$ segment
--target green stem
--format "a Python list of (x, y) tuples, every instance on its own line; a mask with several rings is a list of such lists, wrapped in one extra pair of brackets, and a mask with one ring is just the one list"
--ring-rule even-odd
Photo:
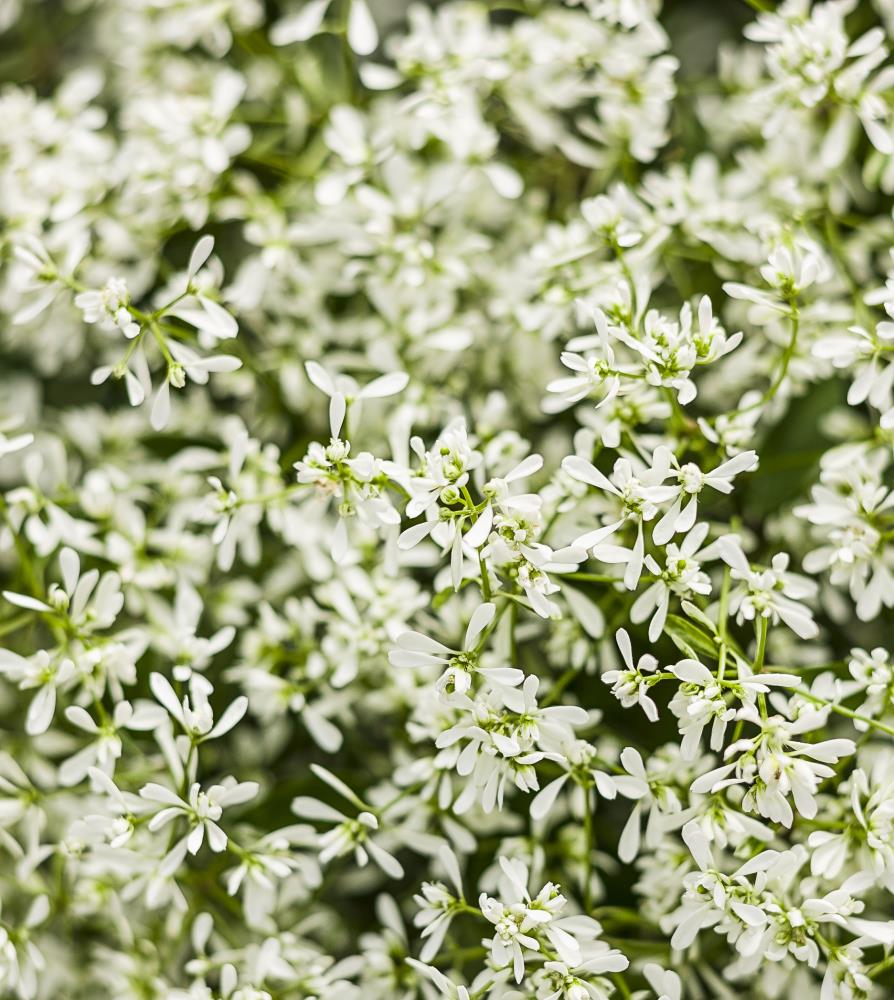
[(509, 606), (509, 632), (510, 656), (512, 664), (517, 664), (518, 660), (518, 649), (516, 637), (516, 628), (518, 617), (518, 605), (512, 602)]
[(867, 970), (867, 974), (870, 978), (874, 978), (894, 966), (894, 955), (890, 955), (871, 966)]
[(22, 536), (16, 529), (13, 523), (8, 505), (4, 498), (0, 496), (0, 516), (8, 525), (19, 562), (19, 566), (27, 582), (27, 587), (31, 595), (37, 598), (43, 599), (43, 588), (32, 563), (28, 548)]
[(150, 329), (155, 340), (160, 350), (168, 365), (171, 366), (175, 363), (174, 359), (169, 350), (164, 336), (156, 321), (150, 322)]
[(838, 714), (854, 720), (859, 721), (872, 728), (876, 729), (894, 737), (894, 728), (869, 717), (863, 715), (831, 701), (800, 689), (791, 689), (792, 694), (800, 696), (812, 702), (829, 708)]
[(591, 790), (588, 786), (583, 786), (582, 790), (584, 802), (583, 829), (584, 846), (583, 863), (583, 904), (585, 913), (589, 913), (592, 906), (592, 863), (594, 847), (594, 838)]
[(307, 489), (307, 484), (301, 483), (292, 484), (277, 492), (239, 499), (236, 503), (237, 506), (242, 506), (258, 504), (267, 504), (282, 500), (288, 499), (295, 494)]
[(792, 303), (790, 315), (791, 323), (791, 333), (789, 341), (782, 356), (780, 367), (770, 386), (758, 400), (744, 407), (732, 411), (727, 416), (736, 416), (763, 407), (774, 398), (785, 379), (797, 345), (799, 330), (799, 315), (796, 304)]
[(16, 631), (28, 623), (32, 617), (33, 612), (26, 612), (8, 620), (0, 623), (0, 637)]
[(482, 596), (487, 603), (491, 600), (491, 587), (487, 567), (481, 549), (478, 553), (479, 566), (481, 574)]
[[(753, 671), (755, 675), (760, 674), (763, 668), (765, 656), (768, 630), (768, 618), (761, 616), (758, 620), (756, 627), (757, 635), (757, 648), (755, 658), (753, 665)], [(764, 693), (760, 693), (758, 697), (759, 706), (762, 718), (767, 719), (767, 714), (766, 697)]]
[[(623, 583), (622, 578), (604, 574), (598, 574), (583, 572), (571, 572), (563, 575), (570, 579), (574, 579), (591, 582), (608, 583)], [(647, 575), (642, 578), (645, 579)]]
[(725, 671), (727, 654), (727, 642), (728, 610), (731, 574), (728, 565), (724, 571), (719, 602), (718, 619), (718, 637), (721, 643), (718, 665), (718, 680), (723, 680)]
[(616, 985), (621, 996), (625, 998), (631, 998), (632, 994), (629, 988), (623, 978), (619, 973), (612, 973), (612, 979), (615, 984)]
[(577, 676), (578, 670), (574, 668), (567, 668), (553, 686), (547, 696), (541, 703), (541, 707), (548, 707), (556, 702), (570, 682)]

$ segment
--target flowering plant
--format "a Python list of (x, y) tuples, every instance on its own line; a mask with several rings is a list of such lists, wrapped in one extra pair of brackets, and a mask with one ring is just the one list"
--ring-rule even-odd
[(894, 7), (889, 0), (733, 0), (727, 6), (653, 0), (462, 0), (410, 5), (395, 0), (0, 0), (0, 778), (0, 996), (136, 1000), (731, 1000), (882, 1000), (894, 992), (894, 173)]

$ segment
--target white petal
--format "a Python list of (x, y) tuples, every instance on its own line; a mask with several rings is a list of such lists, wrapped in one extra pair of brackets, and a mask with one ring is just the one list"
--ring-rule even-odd
[(206, 262), (213, 251), (215, 241), (213, 236), (209, 235), (204, 235), (195, 243), (190, 256), (187, 268), (187, 281), (191, 282), (193, 278), (200, 269)]
[(429, 654), (434, 658), (429, 662), (441, 662), (437, 657), (449, 656), (452, 651), (446, 646), (436, 640), (417, 632), (409, 631), (398, 636), (397, 645), (403, 650), (419, 653)]
[(168, 422), (170, 417), (170, 388), (168, 380), (165, 378), (156, 393), (155, 399), (153, 403), (150, 415), (150, 424), (154, 430), (159, 431), (164, 429)]
[(334, 392), (330, 399), (329, 413), (330, 429), (331, 436), (338, 439), (343, 424), (346, 412), (346, 400), (344, 396), (341, 392)]
[(69, 706), (64, 713), (68, 721), (73, 725), (91, 734), (95, 734), (100, 731), (94, 721), (84, 708), (77, 706)]
[(56, 702), (56, 690), (52, 684), (46, 684), (40, 688), (31, 702), (27, 714), (25, 728), (28, 735), (38, 735), (43, 733), (48, 729), (54, 714)]
[(51, 610), (47, 604), (29, 596), (7, 591), (3, 591), (3, 597), (10, 603), (25, 609), (39, 611), (43, 612)]
[(492, 603), (484, 603), (477, 608), (470, 619), (466, 632), (463, 644), (463, 650), (470, 650), (480, 634), (491, 622), (495, 616), (496, 606)]
[(640, 816), (641, 808), (639, 803), (637, 803), (626, 823), (621, 835), (618, 848), (618, 856), (624, 863), (630, 863), (635, 858), (639, 851), (640, 841)]
[(607, 491), (617, 494), (617, 490), (607, 478), (589, 462), (577, 456), (568, 456), (562, 460), (562, 468), (568, 475), (577, 480)]
[(533, 799), (530, 806), (530, 815), (533, 820), (543, 819), (551, 810), (560, 791), (568, 779), (568, 773), (563, 775), (546, 785)]
[(402, 391), (408, 385), (409, 377), (405, 372), (394, 372), (378, 377), (366, 385), (358, 395), (360, 399), (381, 398), (394, 395)]
[(375, 23), (365, 0), (351, 0), (347, 31), (348, 42), (352, 50), (360, 55), (368, 55), (374, 51), (378, 44), (378, 33)]
[(404, 875), (404, 870), (401, 864), (390, 854), (383, 849), (372, 840), (367, 840), (366, 846), (373, 859), (386, 875), (394, 879), (401, 879)]
[(344, 814), (327, 804), (313, 798), (304, 796), (299, 796), (292, 800), (291, 809), (301, 819), (318, 820), (336, 823), (341, 823), (345, 818)]
[(210, 739), (221, 736), (228, 732), (242, 719), (246, 712), (248, 707), (248, 698), (244, 696), (239, 696), (229, 705), (221, 717), (205, 738)]
[(714, 867), (714, 863), (707, 838), (698, 822), (689, 822), (683, 827), (682, 837), (698, 866), (702, 871), (706, 871)]
[(158, 673), (152, 673), (149, 679), (150, 689), (157, 699), (177, 721), (183, 722), (183, 713), (181, 704), (170, 683), (164, 676)]
[(317, 362), (311, 361), (305, 362), (305, 369), (309, 379), (314, 385), (328, 396), (332, 396), (335, 391), (335, 386), (334, 382), (328, 373)]
[(273, 45), (282, 46), (309, 39), (318, 32), (331, 0), (311, 0), (295, 16), (282, 19), (274, 24), (270, 32), (270, 40)]
[(493, 505), (489, 504), (485, 508), (478, 516), (477, 520), (474, 525), (470, 528), (465, 537), (466, 543), (473, 548), (480, 548), (488, 539), (492, 528), (494, 517)]
[(70, 548), (66, 547), (61, 550), (59, 558), (65, 590), (67, 594), (72, 595), (77, 584), (80, 570), (80, 561), (76, 552)]

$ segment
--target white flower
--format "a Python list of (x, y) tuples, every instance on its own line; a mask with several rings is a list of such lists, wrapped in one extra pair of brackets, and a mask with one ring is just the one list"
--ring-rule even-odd
[[(297, 13), (283, 18), (273, 25), (270, 38), (274, 45), (285, 45), (305, 41), (324, 30), (323, 24), (332, 0), (308, 0)], [(350, 0), (347, 24), (347, 38), (352, 49), (359, 55), (368, 55), (374, 51), (378, 44), (378, 34), (375, 23), (365, 0)]]
[(585, 917), (565, 918), (561, 916), (567, 901), (555, 884), (548, 883), (532, 898), (527, 889), (529, 875), (527, 867), (521, 861), (501, 857), (499, 861), (502, 874), (499, 899), (482, 893), (479, 899), (479, 906), (484, 917), (495, 926), (495, 933), (490, 943), (491, 960), (498, 969), (511, 965), (516, 982), (521, 982), (525, 974), (527, 952), (540, 952), (544, 944), (557, 953), (561, 961), (572, 967), (579, 965), (582, 957), (580, 935), (585, 939), (595, 937), (599, 932), (599, 925)]
[(218, 653), (229, 646), (235, 635), (235, 627), (225, 626), (208, 638), (201, 638), (196, 633), (204, 609), (202, 601), (195, 589), (185, 579), (178, 582), (173, 610), (160, 603), (151, 605), (151, 614), (156, 626), (156, 634), (153, 645), (174, 662), (173, 675), (174, 679), (181, 682), (188, 682), (193, 670), (204, 671), (213, 657)]
[(419, 909), (414, 919), (415, 926), (422, 928), (421, 937), (426, 941), (420, 953), (420, 960), (427, 963), (438, 953), (454, 916), (462, 910), (464, 901), (461, 878), (456, 857), (449, 848), (445, 847), (438, 853), (439, 861), (447, 873), (455, 892), (453, 892), (441, 882), (426, 882), (422, 884), (420, 892), (414, 899)]
[(634, 663), (631, 643), (628, 633), (620, 628), (616, 634), (616, 641), (622, 657), (625, 669), (607, 671), (601, 676), (604, 683), (612, 685), (612, 692), (626, 709), (638, 703), (650, 721), (658, 721), (658, 708), (649, 694), (652, 684), (648, 676), (657, 669), (658, 661), (652, 654), (644, 654)]
[(128, 309), (130, 299), (126, 283), (123, 278), (110, 278), (101, 290), (81, 292), (75, 298), (75, 305), (83, 311), (85, 323), (100, 323), (107, 328), (118, 328), (127, 339), (132, 339), (140, 333), (140, 325), (134, 318)]
[[(607, 318), (601, 309), (592, 309), (591, 313), (597, 332), (596, 344), (600, 353), (583, 355), (572, 351), (564, 351), (561, 356), (562, 364), (577, 374), (555, 380), (548, 384), (547, 390), (558, 395), (553, 399), (544, 400), (544, 408), (549, 412), (558, 412), (598, 391), (603, 394), (596, 408), (608, 405), (623, 390), (632, 391), (633, 385), (629, 382), (625, 385), (623, 378), (626, 373), (617, 367), (614, 349), (611, 343)], [(590, 346), (592, 338), (586, 338), (580, 346)], [(573, 340), (569, 346), (578, 346)]]
[[(669, 450), (661, 447), (653, 454), (651, 467), (635, 473), (632, 463), (627, 458), (620, 458), (616, 461), (611, 478), (607, 478), (589, 462), (576, 456), (570, 456), (563, 460), (562, 468), (573, 478), (607, 492), (615, 498), (619, 509), (620, 517), (609, 524), (579, 536), (574, 542), (574, 548), (591, 550), (594, 558), (609, 562), (626, 562), (624, 582), (628, 589), (634, 589), (640, 577), (644, 560), (644, 546), (643, 523), (652, 520), (658, 512), (658, 504), (677, 496), (678, 488), (662, 485), (671, 474)], [(636, 538), (632, 549), (628, 551), (606, 543), (629, 519), (636, 523)]]
[(39, 994), (39, 977), (46, 967), (46, 958), (31, 939), (30, 932), (45, 922), (50, 914), (50, 899), (46, 894), (34, 897), (22, 922), (18, 927), (8, 929), (8, 925), (0, 926), (0, 983), (9, 994), (25, 1000), (32, 1000)]
[(166, 375), (155, 394), (150, 413), (150, 422), (154, 430), (161, 431), (167, 426), (171, 414), (170, 397), (170, 387), (184, 388), (187, 378), (203, 386), (208, 383), (210, 373), (232, 372), (238, 370), (242, 364), (241, 360), (232, 355), (202, 356), (187, 346), (171, 341), (167, 346), (170, 357), (167, 363)]
[(794, 738), (805, 730), (815, 727), (816, 721), (809, 716), (798, 722), (788, 723), (778, 717), (763, 721), (754, 708), (740, 709), (740, 716), (761, 727), (756, 737), (741, 740), (727, 747), (725, 756), (733, 761), (703, 775), (692, 784), (691, 791), (699, 793), (712, 792), (731, 784), (745, 784), (748, 788), (743, 803), (745, 807), (787, 827), (792, 825), (794, 814), (787, 797), (792, 798), (799, 814), (811, 820), (817, 813), (816, 795), (820, 780), (835, 775), (832, 765), (841, 757), (853, 754), (856, 746), (850, 739), (835, 738), (812, 743), (801, 742)]
[(116, 763), (123, 753), (122, 737), (118, 730), (149, 731), (162, 723), (165, 718), (164, 711), (150, 703), (142, 703), (135, 708), (130, 702), (120, 701), (116, 705), (111, 718), (104, 720), (98, 725), (86, 710), (79, 706), (70, 706), (64, 711), (67, 722), (95, 738), (84, 748), (62, 762), (59, 769), (59, 780), (63, 786), (78, 785), (95, 767), (111, 777)]
[(355, 404), (354, 416), (359, 419), (360, 405), (364, 399), (383, 398), (398, 394), (407, 386), (409, 379), (405, 372), (392, 372), (374, 379), (361, 388), (355, 380), (349, 376), (340, 374), (333, 376), (316, 362), (310, 361), (304, 363), (307, 375), (311, 382), (330, 399), (329, 417), (330, 421), (330, 431), (333, 439), (338, 439), (349, 405)]
[(389, 878), (401, 879), (405, 872), (399, 861), (373, 837), (379, 829), (379, 820), (352, 791), (348, 786), (326, 769), (316, 765), (310, 765), (314, 773), (359, 810), (356, 817), (352, 818), (331, 806), (317, 799), (305, 796), (298, 796), (292, 801), (291, 810), (302, 819), (335, 824), (327, 833), (318, 836), (317, 841), (320, 862), (325, 864), (337, 857), (352, 853), (357, 864), (362, 867), (368, 864), (370, 857)]
[(693, 527), (679, 545), (668, 543), (664, 552), (665, 565), (664, 570), (650, 554), (645, 557), (645, 568), (658, 578), (637, 598), (631, 608), (630, 618), (633, 623), (640, 623), (651, 615), (648, 636), (654, 643), (663, 632), (670, 604), (672, 594), (684, 598), (698, 594), (706, 596), (711, 593), (711, 580), (701, 568), (701, 562), (711, 558), (714, 553), (713, 545), (703, 550), (702, 545), (708, 532), (708, 524), (701, 524)]
[(782, 245), (770, 253), (767, 263), (760, 268), (760, 274), (768, 288), (763, 289), (737, 282), (725, 282), (723, 288), (730, 297), (750, 301), (761, 308), (758, 319), (776, 312), (788, 313), (793, 300), (802, 292), (824, 276), (824, 263), (814, 252), (803, 253)]
[(856, 602), (857, 616), (864, 621), (871, 620), (894, 601), (894, 576), (879, 523), (894, 504), (894, 491), (888, 490), (881, 482), (878, 458), (862, 456), (855, 462), (824, 461), (820, 483), (811, 488), (811, 503), (797, 506), (794, 513), (816, 527), (815, 533), (822, 541), (819, 547), (807, 553), (804, 559), (804, 568), (809, 572), (829, 571), (830, 580), (837, 586), (846, 583), (851, 596)]
[(83, 257), (87, 248), (88, 238), (83, 232), (74, 235), (68, 242), (62, 265), (58, 266), (44, 244), (31, 233), (21, 232), (12, 247), (15, 262), (22, 270), (24, 278), (21, 284), (21, 291), (34, 296), (13, 314), (12, 323), (18, 325), (29, 324), (47, 310), (56, 300), (62, 289), (60, 277), (71, 275)]
[(671, 970), (666, 970), (654, 963), (647, 963), (643, 968), (643, 972), (649, 984), (657, 996), (657, 1000), (682, 1000), (682, 985), (679, 975)]
[(594, 766), (595, 750), (591, 745), (582, 740), (576, 740), (562, 748), (565, 760), (561, 762), (562, 766), (569, 768), (562, 775), (543, 787), (531, 801), (530, 812), (532, 820), (541, 820), (548, 816), (559, 794), (573, 774), (575, 781), (580, 782), (586, 790), (590, 785), (584, 783), (589, 779), (601, 797), (610, 800), (617, 796), (617, 787), (612, 776)]
[(217, 823), (226, 807), (247, 802), (256, 796), (260, 786), (254, 782), (240, 782), (231, 779), (203, 790), (198, 782), (191, 784), (186, 800), (158, 783), (149, 783), (139, 790), (141, 798), (162, 807), (155, 811), (148, 823), (149, 832), (155, 832), (181, 818), (187, 821), (189, 832), (179, 841), (169, 848), (162, 864), (162, 872), (171, 875), (179, 868), (187, 851), (195, 856), (206, 839), (211, 850), (219, 853), (227, 848), (228, 837)]
[(215, 722), (213, 710), (208, 699), (212, 686), (199, 675), (193, 673), (190, 677), (190, 693), (179, 699), (168, 681), (162, 674), (152, 673), (149, 679), (152, 692), (160, 703), (178, 723), (193, 741), (204, 741), (221, 737), (231, 730), (244, 716), (248, 707), (248, 697), (239, 696), (233, 700)]
[(722, 748), (727, 725), (738, 713), (725, 696), (731, 694), (745, 706), (752, 706), (759, 695), (765, 694), (775, 687), (796, 686), (797, 677), (763, 671), (759, 674), (753, 674), (743, 661), (738, 664), (738, 678), (720, 680), (702, 664), (692, 659), (685, 659), (667, 668), (683, 682), (668, 706), (678, 719), (681, 733), (684, 737), (681, 746), (681, 754), (685, 760), (695, 760), (704, 727), (711, 721), (710, 749), (717, 751)]
[[(456, 985), (437, 969), (409, 956), (406, 960), (408, 965), (417, 970), (420, 974), (428, 979), (438, 990), (437, 996), (449, 1000), (470, 1000), (471, 995), (468, 988), (464, 985)], [(488, 972), (488, 977), (492, 974)]]
[(846, 822), (842, 831), (816, 830), (809, 835), (808, 844), (812, 850), (810, 862), (812, 873), (830, 880), (838, 879), (842, 870), (852, 859), (856, 860), (862, 870), (869, 871), (889, 889), (894, 882), (894, 801), (891, 797), (891, 778), (886, 769), (890, 760), (884, 755), (875, 764), (870, 775), (858, 767), (848, 781), (850, 795), (846, 803)]
[(3, 596), (11, 603), (26, 609), (64, 616), (76, 630), (83, 634), (106, 629), (114, 623), (124, 603), (124, 598), (120, 590), (120, 577), (115, 571), (100, 575), (96, 568), (80, 574), (80, 558), (73, 549), (66, 547), (61, 550), (59, 560), (64, 586), (50, 585), (45, 602), (29, 596), (4, 590)]
[(723, 560), (732, 568), (732, 579), (738, 582), (730, 596), (730, 609), (739, 621), (748, 620), (767, 619), (774, 624), (781, 620), (802, 639), (810, 639), (818, 635), (818, 628), (812, 618), (809, 609), (799, 602), (814, 597), (817, 590), (816, 584), (808, 578), (788, 571), (789, 557), (788, 553), (778, 553), (772, 557), (771, 566), (752, 568), (745, 556), (736, 536), (726, 536), (718, 540), (718, 549)]
[[(541, 468), (543, 463), (542, 457), (538, 455), (531, 455), (517, 464), (504, 477), (495, 477), (487, 481), (481, 490), (485, 498), (484, 509), (477, 512), (477, 518), (473, 526), (466, 534), (465, 543), (476, 549), (485, 542), (494, 523), (495, 509), (499, 511), (500, 521), (499, 526), (504, 537), (510, 533), (506, 530), (512, 523), (513, 516), (538, 515), (541, 503), (540, 497), (534, 494), (512, 495), (510, 487), (512, 483), (528, 477)], [(517, 528), (512, 533), (513, 537), (519, 533)], [(526, 546), (522, 545), (520, 551), (525, 552)]]
[[(762, 944), (769, 919), (762, 905), (763, 901), (758, 894), (770, 868), (780, 863), (780, 853), (773, 850), (763, 851), (741, 865), (729, 876), (719, 871), (707, 840), (697, 823), (688, 823), (683, 828), (682, 835), (699, 869), (684, 878), (685, 891), (680, 911), (674, 917), (676, 925), (670, 944), (675, 949), (687, 949), (702, 928), (715, 926), (717, 932), (727, 934), (742, 954), (753, 955)], [(756, 875), (755, 887), (748, 879)]]
[(619, 858), (628, 864), (639, 854), (641, 844), (641, 822), (643, 813), (647, 813), (645, 837), (647, 844), (652, 847), (656, 845), (666, 828), (678, 825), (667, 817), (680, 812), (681, 803), (675, 791), (661, 779), (662, 761), (650, 761), (649, 771), (639, 752), (632, 747), (627, 747), (621, 752), (620, 761), (626, 773), (615, 776), (613, 782), (618, 792), (636, 803), (621, 833), (618, 850)]
[[(880, 718), (894, 710), (894, 665), (888, 652), (879, 646), (868, 652), (861, 649), (852, 649), (848, 667), (856, 686), (865, 696), (865, 700), (857, 709), (858, 715)], [(854, 721), (855, 728), (865, 731), (868, 724), (859, 720)]]
[(25, 730), (30, 735), (38, 735), (46, 731), (53, 720), (57, 699), (57, 689), (68, 685), (75, 677), (75, 665), (71, 659), (58, 656), (52, 659), (48, 652), (41, 650), (28, 660), (8, 650), (0, 650), (0, 671), (23, 690), (37, 689), (30, 703), (25, 720)]
[(474, 674), (478, 674), (491, 686), (517, 687), (524, 679), (523, 671), (510, 667), (481, 667), (478, 661), (479, 637), (493, 620), (497, 608), (491, 603), (484, 603), (477, 608), (470, 619), (460, 650), (454, 650), (418, 632), (405, 632), (397, 637), (397, 649), (389, 651), (389, 662), (396, 667), (409, 667), (413, 668), (435, 666), (443, 670), (437, 684), (438, 692), (448, 698), (453, 694), (464, 695), (470, 690)]
[(215, 275), (211, 264), (203, 271), (213, 251), (215, 242), (213, 237), (207, 235), (200, 238), (193, 247), (186, 270), (186, 291), (161, 307), (161, 315), (176, 317), (194, 327), (198, 332), (199, 345), (205, 349), (210, 349), (221, 341), (235, 337), (239, 330), (237, 321), (215, 298), (214, 283), (220, 280), (220, 275)]
[(374, 529), (382, 529), (400, 524), (400, 515), (387, 496), (387, 481), (386, 464), (366, 452), (350, 458), (350, 443), (332, 437), (328, 448), (314, 442), (303, 459), (294, 465), (299, 484), (313, 485), (325, 502), (332, 498), (338, 501), (339, 522), (333, 534), (331, 550), (333, 559), (338, 563), (344, 562), (350, 551), (347, 521), (355, 515), (361, 523)]
[(678, 468), (679, 494), (671, 506), (654, 527), (652, 534), (653, 542), (657, 545), (665, 545), (674, 534), (689, 531), (696, 522), (698, 496), (706, 486), (726, 495), (733, 491), (732, 481), (738, 474), (756, 469), (758, 461), (756, 451), (745, 451), (705, 474), (695, 463), (688, 463)]

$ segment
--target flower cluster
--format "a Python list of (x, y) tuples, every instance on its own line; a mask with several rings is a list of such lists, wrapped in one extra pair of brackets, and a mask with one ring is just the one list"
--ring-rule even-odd
[(660, 0), (58, 0), (0, 0), (0, 806), (0, 996), (18, 1000), (731, 1000), (881, 1000), (894, 994), (894, 11), (890, 0), (796, 0), (662, 5)]

